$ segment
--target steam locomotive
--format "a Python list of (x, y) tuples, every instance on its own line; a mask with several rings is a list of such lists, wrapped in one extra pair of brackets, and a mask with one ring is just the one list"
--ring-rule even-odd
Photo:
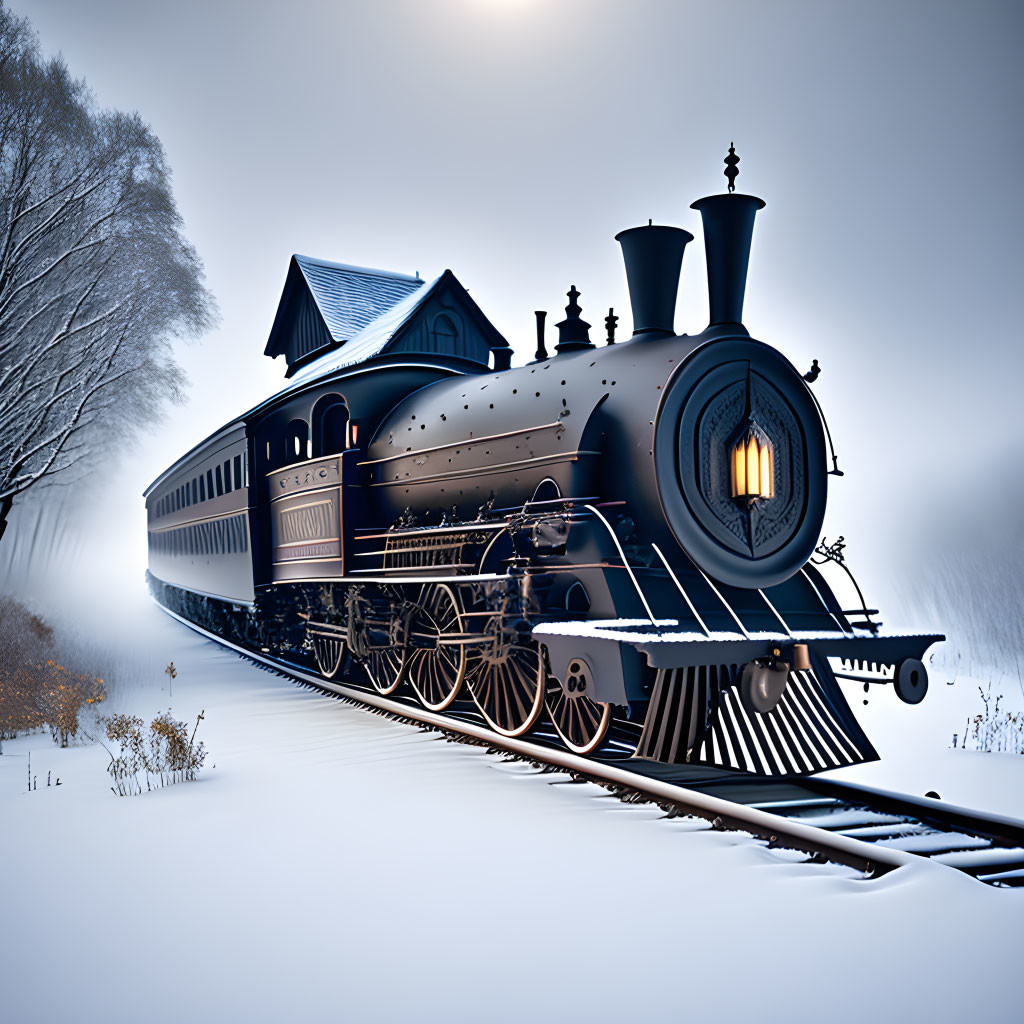
[(537, 313), (537, 358), (512, 369), (511, 349), (450, 270), (433, 280), (293, 256), (265, 352), (286, 359), (288, 384), (282, 391), (227, 424), (161, 474), (145, 492), (149, 537), (149, 584), (159, 603), (227, 639), (390, 694), (403, 689), (435, 712), (469, 699), (494, 731), (513, 738), (546, 723), (569, 749), (584, 755), (600, 749), (614, 720), (632, 722), (638, 757), (767, 775), (809, 773), (878, 758), (844, 698), (837, 676), (893, 684), (901, 699), (917, 704), (928, 689), (923, 655), (941, 635), (885, 636), (869, 608), (844, 609), (822, 570), (847, 571), (840, 545), (820, 545), (829, 475), (841, 475), (826, 451), (827, 424), (809, 383), (776, 348), (750, 337), (741, 320), (753, 225), (763, 200), (734, 191), (737, 158), (730, 148), (727, 192), (698, 200), (707, 255), (710, 325), (696, 336), (676, 335), (672, 324), (687, 230), (652, 223), (620, 232), (633, 318), (632, 338), (616, 342), (616, 315), (609, 309), (606, 345), (595, 346), (573, 286), (553, 355), (547, 352), (544, 313)]

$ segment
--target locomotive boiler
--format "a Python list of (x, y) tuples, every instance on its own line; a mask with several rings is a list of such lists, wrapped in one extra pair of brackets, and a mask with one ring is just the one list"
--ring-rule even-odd
[(815, 772), (877, 757), (837, 683), (837, 675), (893, 684), (900, 698), (916, 704), (928, 688), (923, 656), (939, 635), (885, 635), (867, 607), (843, 608), (820, 565), (846, 572), (841, 546), (820, 543), (830, 469), (825, 421), (809, 382), (775, 347), (749, 336), (741, 317), (754, 221), (763, 200), (734, 192), (737, 159), (730, 148), (728, 192), (698, 200), (707, 258), (710, 324), (700, 335), (676, 335), (673, 314), (688, 231), (651, 223), (619, 233), (632, 308), (633, 336), (615, 340), (616, 316), (609, 310), (606, 344), (596, 345), (573, 288), (550, 355), (540, 312), (536, 359), (511, 368), (511, 349), (449, 270), (432, 280), (293, 256), (265, 354), (285, 357), (289, 385), (232, 422), (161, 475), (147, 491), (151, 587), (161, 604), (223, 636), (390, 695), (405, 692), (435, 712), (468, 700), (494, 731), (519, 736), (546, 723), (569, 749), (585, 755), (601, 748), (614, 721), (631, 723), (638, 757), (776, 775)]

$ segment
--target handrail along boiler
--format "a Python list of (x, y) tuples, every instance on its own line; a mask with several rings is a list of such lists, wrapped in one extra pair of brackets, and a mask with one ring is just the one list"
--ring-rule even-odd
[(539, 313), (537, 359), (512, 369), (511, 349), (449, 270), (433, 281), (293, 256), (266, 352), (288, 363), (286, 389), (230, 423), (163, 473), (147, 490), (151, 588), (163, 605), (231, 639), (316, 665), (325, 678), (357, 679), (385, 694), (405, 688), (432, 711), (469, 699), (492, 729), (508, 737), (551, 726), (570, 750), (589, 754), (606, 742), (612, 721), (632, 721), (638, 757), (718, 766), (758, 774), (811, 773), (878, 757), (851, 711), (835, 676), (892, 683), (901, 699), (917, 704), (928, 687), (922, 656), (939, 635), (884, 635), (869, 609), (844, 610), (817, 564), (842, 560), (842, 545), (819, 546), (829, 474), (824, 418), (805, 378), (773, 347), (749, 336), (741, 316), (754, 220), (763, 200), (734, 192), (737, 158), (730, 147), (728, 192), (698, 200), (707, 254), (710, 325), (694, 337), (673, 331), (676, 294), (688, 231), (651, 223), (620, 233), (635, 328), (628, 342), (615, 342), (615, 312), (606, 317), (607, 345), (594, 346), (573, 286), (553, 356), (547, 351)]

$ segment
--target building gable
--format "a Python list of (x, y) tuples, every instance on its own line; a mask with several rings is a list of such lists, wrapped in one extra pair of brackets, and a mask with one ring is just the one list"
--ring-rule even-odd
[(424, 286), (422, 278), (330, 262), (294, 254), (290, 262), (285, 284), (265, 350), (268, 357), (285, 356), (289, 377), (300, 367), (343, 345), (390, 309)]
[(446, 271), (399, 329), (393, 335), (381, 351), (391, 353), (406, 352), (441, 356), (450, 355), (488, 366), (493, 348), (505, 348), (507, 344), (482, 313), (450, 271)]

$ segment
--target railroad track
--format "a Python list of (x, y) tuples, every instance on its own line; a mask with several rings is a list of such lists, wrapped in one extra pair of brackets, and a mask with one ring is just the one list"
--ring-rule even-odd
[(567, 771), (574, 780), (595, 782), (626, 801), (655, 803), (669, 816), (689, 815), (710, 821), (715, 828), (746, 832), (774, 846), (802, 851), (813, 859), (845, 864), (872, 879), (923, 858), (960, 871), (994, 887), (1024, 888), (1024, 821), (967, 809), (934, 800), (816, 777), (758, 778), (702, 766), (672, 765), (632, 758), (640, 730), (626, 721), (617, 723), (596, 755), (583, 757), (564, 750), (555, 732), (538, 727), (526, 740), (503, 737), (489, 729), (468, 703), (458, 702), (443, 715), (427, 711), (411, 697), (385, 696), (351, 683), (328, 681), (308, 668), (232, 643), (159, 605), (164, 612), (201, 635), (300, 684), (331, 693), (402, 720), (529, 761), (542, 769)]

